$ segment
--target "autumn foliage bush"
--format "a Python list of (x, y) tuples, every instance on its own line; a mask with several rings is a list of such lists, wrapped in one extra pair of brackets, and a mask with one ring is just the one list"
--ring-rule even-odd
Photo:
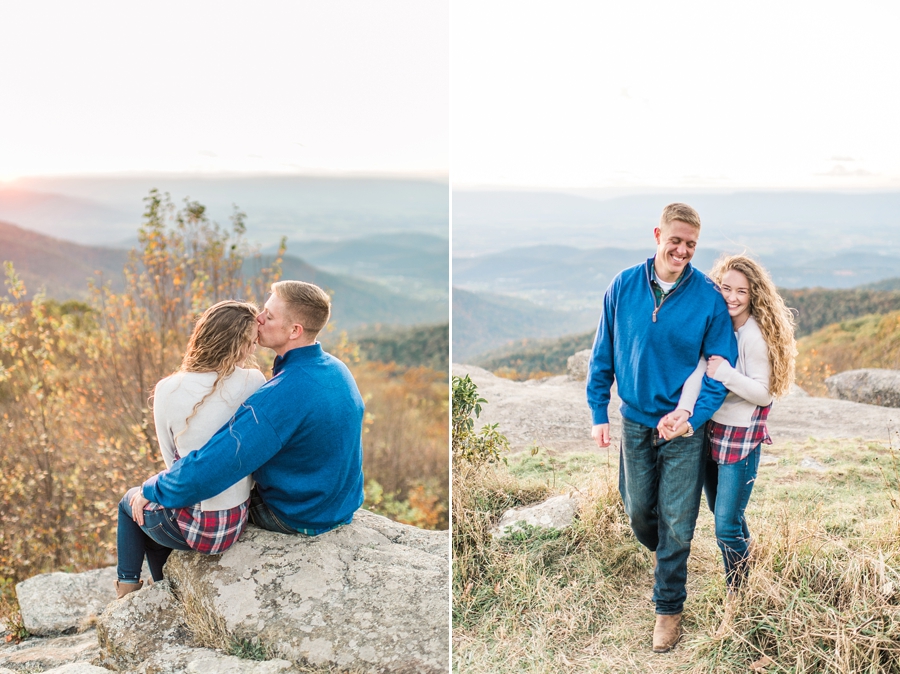
[[(50, 570), (82, 570), (114, 563), (116, 506), (123, 493), (163, 468), (155, 436), (150, 395), (157, 381), (178, 369), (193, 323), (199, 313), (219, 299), (236, 298), (262, 303), (271, 283), (279, 278), (284, 242), (275, 261), (248, 280), (242, 272), (255, 254), (245, 241), (244, 215), (237, 210), (227, 231), (209, 220), (202, 205), (192, 201), (177, 209), (168, 197), (152, 190), (138, 235), (139, 243), (124, 270), (125, 290), (117, 295), (100, 278), (93, 284), (90, 303), (60, 303), (39, 294), (30, 298), (10, 264), (6, 265), (6, 294), (0, 301), (0, 587), (6, 595), (12, 582)], [(344, 336), (330, 350), (349, 364), (368, 403), (364, 439), (367, 488), (374, 509), (421, 526), (447, 527), (448, 484), (446, 375), (423, 368), (406, 369), (362, 361)], [(263, 348), (259, 361), (271, 364)]]

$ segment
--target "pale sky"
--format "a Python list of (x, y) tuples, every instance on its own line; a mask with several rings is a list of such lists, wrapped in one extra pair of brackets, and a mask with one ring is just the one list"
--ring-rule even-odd
[(451, 0), (451, 174), (454, 187), (625, 188), (632, 187), (810, 189), (900, 189), (900, 4), (894, 1), (858, 2), (811, 1), (736, 3), (713, 1), (647, 2)]
[(349, 173), (447, 176), (449, 164), (449, 0), (340, 0), (324, 2), (309, 0), (242, 2), (216, 0), (125, 2), (121, 0), (0, 2), (0, 181), (23, 176), (162, 172), (191, 173)]

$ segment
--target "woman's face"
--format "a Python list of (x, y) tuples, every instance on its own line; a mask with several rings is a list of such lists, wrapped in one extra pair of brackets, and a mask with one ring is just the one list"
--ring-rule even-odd
[(720, 289), (728, 307), (728, 311), (736, 328), (745, 323), (750, 314), (750, 285), (748, 279), (742, 272), (732, 269), (723, 275), (720, 285)]

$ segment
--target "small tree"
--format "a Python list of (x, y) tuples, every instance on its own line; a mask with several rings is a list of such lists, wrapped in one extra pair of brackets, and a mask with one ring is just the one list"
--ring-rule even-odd
[(500, 453), (509, 449), (509, 443), (506, 437), (497, 430), (497, 424), (484, 425), (476, 434), (474, 420), (479, 417), (486, 400), (478, 395), (477, 387), (467, 374), (463, 377), (453, 376), (452, 381), (453, 398), (452, 433), (452, 452), (454, 463), (463, 462), (475, 464), (496, 462), (501, 458)]

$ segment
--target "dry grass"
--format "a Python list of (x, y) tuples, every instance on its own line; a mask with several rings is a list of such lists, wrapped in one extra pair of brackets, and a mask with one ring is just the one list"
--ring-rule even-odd
[[(889, 447), (877, 442), (812, 440), (806, 443), (776, 446), (768, 450), (779, 462), (762, 467), (747, 516), (756, 541), (754, 565), (738, 598), (731, 633), (719, 640), (713, 636), (723, 617), (724, 582), (720, 556), (712, 531), (712, 516), (703, 504), (689, 566), (688, 599), (685, 609), (685, 637), (673, 652), (661, 655), (650, 652), (653, 621), (651, 556), (633, 538), (617, 494), (617, 463), (603, 455), (515, 457), (505, 466), (454, 475), (454, 672), (747, 672), (751, 663), (767, 655), (772, 660), (765, 672), (900, 672), (900, 526), (896, 507), (900, 498), (900, 472)], [(562, 532), (535, 531), (512, 542), (491, 542), (485, 533), (508, 506), (542, 499), (550, 482), (557, 491), (575, 490), (582, 494), (581, 513), (572, 528)], [(816, 460), (812, 468), (800, 467), (804, 458)]]

